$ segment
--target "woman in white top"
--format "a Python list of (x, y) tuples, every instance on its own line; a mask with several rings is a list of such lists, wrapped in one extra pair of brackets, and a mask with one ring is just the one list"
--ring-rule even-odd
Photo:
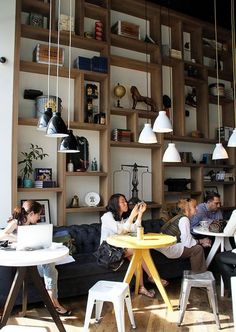
[[(100, 243), (104, 242), (110, 236), (116, 234), (125, 234), (129, 232), (135, 232), (140, 225), (141, 227), (142, 216), (146, 209), (146, 205), (144, 202), (135, 205), (131, 212), (130, 212), (128, 207), (128, 203), (125, 196), (121, 194), (115, 194), (110, 197), (108, 204), (106, 208), (108, 212), (105, 213), (101, 218), (102, 225), (101, 228), (101, 236)], [(139, 294), (145, 295), (151, 298), (155, 297), (155, 292), (152, 290), (148, 291), (144, 286), (143, 280), (143, 276), (141, 273), (140, 282)], [(143, 261), (142, 266), (145, 272), (147, 273), (149, 281), (153, 281), (150, 273), (145, 263)], [(132, 249), (127, 248), (125, 251), (125, 258), (131, 259), (133, 253)], [(163, 280), (163, 284), (165, 285), (166, 280)]]
[[(17, 206), (14, 210), (11, 218), (9, 218), (6, 228), (2, 231), (0, 235), (0, 239), (6, 239), (12, 242), (17, 241), (17, 231), (18, 225), (32, 225), (36, 224), (40, 218), (40, 214), (42, 210), (42, 205), (36, 201), (32, 200), (28, 200), (24, 202), (24, 203), (22, 208), (18, 207)], [(53, 303), (58, 314), (64, 316), (70, 316), (71, 312), (63, 307), (59, 302), (57, 296), (57, 290), (58, 273), (54, 263), (50, 263), (37, 266), (40, 276), (44, 278), (45, 287)]]
[(190, 232), (190, 218), (195, 214), (196, 210), (196, 199), (181, 199), (178, 203), (178, 207), (180, 208), (182, 215), (174, 220), (164, 227), (161, 231), (166, 234), (173, 235), (177, 236), (177, 243), (171, 247), (156, 249), (167, 257), (172, 259), (179, 258), (189, 258), (191, 266), (192, 271), (198, 273), (204, 272), (207, 270), (204, 252), (203, 247), (210, 247), (211, 243), (210, 239), (206, 238), (201, 239), (197, 240), (193, 238)]

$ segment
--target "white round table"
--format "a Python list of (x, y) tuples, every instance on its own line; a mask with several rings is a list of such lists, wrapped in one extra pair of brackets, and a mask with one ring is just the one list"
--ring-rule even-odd
[[(207, 267), (209, 266), (218, 250), (219, 246), (222, 253), (225, 249), (228, 250), (232, 250), (232, 247), (230, 243), (229, 238), (230, 236), (222, 232), (221, 233), (211, 232), (208, 230), (206, 230), (199, 226), (200, 227), (194, 227), (193, 230), (194, 233), (206, 236), (207, 237), (208, 236), (215, 237), (214, 243), (213, 244), (207, 257), (206, 262)], [(224, 296), (224, 285), (222, 279), (221, 280), (221, 296)]]
[(57, 262), (69, 255), (69, 249), (64, 246), (53, 246), (50, 248), (31, 251), (21, 251), (5, 249), (0, 249), (0, 265), (3, 266), (15, 267), (17, 268), (15, 276), (10, 290), (6, 300), (0, 323), (0, 328), (5, 326), (10, 315), (21, 287), (23, 286), (23, 312), (25, 312), (27, 307), (27, 296), (26, 291), (27, 275), (29, 275), (38, 291), (42, 299), (50, 313), (57, 327), (60, 332), (66, 332), (66, 331), (54, 306), (47, 292), (43, 281), (38, 272), (37, 265), (39, 265)]

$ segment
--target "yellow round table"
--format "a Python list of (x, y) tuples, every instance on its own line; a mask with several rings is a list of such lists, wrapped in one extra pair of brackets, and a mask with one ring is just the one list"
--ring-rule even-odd
[(150, 249), (168, 247), (176, 243), (176, 237), (171, 236), (157, 233), (153, 233), (145, 234), (143, 240), (138, 240), (136, 236), (129, 234), (121, 235), (116, 234), (107, 238), (107, 242), (111, 245), (118, 247), (127, 248), (133, 249), (134, 252), (124, 279), (124, 282), (130, 283), (131, 280), (136, 270), (136, 276), (135, 293), (137, 296), (139, 287), (140, 279), (142, 259), (145, 262), (162, 297), (169, 310), (173, 311), (172, 306), (168, 297), (166, 291), (161, 282), (161, 279), (150, 254)]

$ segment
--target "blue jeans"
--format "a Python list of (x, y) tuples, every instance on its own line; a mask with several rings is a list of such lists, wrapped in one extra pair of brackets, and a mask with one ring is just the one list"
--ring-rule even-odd
[(55, 263), (51, 263), (49, 264), (39, 265), (37, 266), (40, 276), (44, 278), (45, 287), (47, 290), (51, 290), (52, 292), (53, 297), (57, 298), (58, 296), (58, 290), (57, 286), (58, 276), (58, 272), (56, 268), (55, 267)]

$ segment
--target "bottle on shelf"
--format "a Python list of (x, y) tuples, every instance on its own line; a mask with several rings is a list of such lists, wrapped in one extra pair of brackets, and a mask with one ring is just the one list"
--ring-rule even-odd
[(69, 172), (73, 172), (74, 170), (74, 166), (71, 159), (70, 159), (68, 164), (67, 165), (67, 171)]

